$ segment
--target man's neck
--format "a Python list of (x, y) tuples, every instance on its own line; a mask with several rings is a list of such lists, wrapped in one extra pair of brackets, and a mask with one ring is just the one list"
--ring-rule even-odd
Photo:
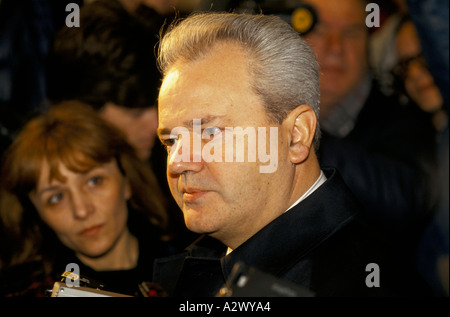
[(336, 137), (342, 138), (348, 135), (354, 128), (357, 118), (365, 103), (370, 93), (372, 85), (372, 79), (371, 74), (367, 72), (355, 89), (346, 96), (332, 105), (327, 107), (331, 109), (329, 110), (326, 116), (321, 116), (320, 123), (323, 130)]
[(286, 212), (294, 207), (309, 196), (310, 195), (325, 182), (327, 178), (323, 172), (324, 171), (320, 171), (320, 174), (316, 181), (300, 198), (286, 210)]

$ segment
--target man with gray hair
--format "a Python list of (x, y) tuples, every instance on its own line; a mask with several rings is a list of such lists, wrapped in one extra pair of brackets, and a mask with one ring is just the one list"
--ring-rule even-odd
[[(167, 178), (173, 195), (182, 210), (187, 228), (204, 235), (181, 254), (157, 260), (153, 281), (159, 283), (170, 296), (215, 296), (229, 277), (235, 264), (242, 263), (280, 279), (287, 280), (310, 290), (317, 296), (329, 296), (390, 294), (389, 271), (393, 268), (376, 255), (381, 245), (368, 244), (368, 231), (359, 219), (359, 205), (335, 169), (320, 169), (316, 153), (319, 143), (318, 113), (319, 109), (318, 65), (312, 50), (288, 24), (273, 16), (226, 13), (198, 13), (189, 17), (170, 29), (160, 42), (159, 61), (164, 77), (159, 96), (159, 122), (158, 135), (168, 152)], [(244, 143), (244, 157), (249, 158), (252, 151), (276, 142), (276, 167), (267, 172), (261, 172), (260, 165), (265, 162), (258, 155), (258, 160), (237, 160), (239, 135), (227, 133), (239, 129), (246, 132), (241, 139)], [(380, 286), (368, 282), (366, 267), (373, 264), (384, 273)], [(256, 144), (250, 144), (256, 140), (250, 137), (252, 130), (258, 130)], [(225, 160), (231, 148), (234, 160)], [(211, 160), (212, 150), (215, 159)]]

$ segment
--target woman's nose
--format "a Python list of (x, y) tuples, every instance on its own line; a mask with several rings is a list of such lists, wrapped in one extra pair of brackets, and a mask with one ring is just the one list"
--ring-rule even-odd
[(90, 214), (94, 212), (94, 205), (93, 205), (91, 200), (87, 194), (81, 191), (75, 191), (71, 193), (72, 203), (72, 208), (73, 214), (75, 219), (83, 219), (87, 218)]

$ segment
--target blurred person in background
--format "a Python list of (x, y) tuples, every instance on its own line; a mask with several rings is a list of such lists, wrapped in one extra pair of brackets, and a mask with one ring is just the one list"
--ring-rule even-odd
[[(439, 193), (439, 200), (432, 220), (422, 235), (417, 255), (417, 266), (419, 271), (426, 279), (438, 296), (449, 296), (449, 165), (449, 127), (447, 122), (438, 139), (436, 150), (438, 157), (438, 167), (439, 171), (437, 189)], [(429, 0), (406, 0), (410, 16), (418, 35), (427, 67), (432, 75), (435, 83), (439, 88), (443, 101), (444, 108), (448, 115), (449, 95), (449, 5), (449, 1)]]
[(396, 77), (397, 83), (396, 88), (406, 96), (411, 101), (425, 112), (430, 114), (433, 125), (438, 133), (442, 132), (448, 124), (448, 116), (444, 104), (444, 100), (439, 89), (427, 67), (427, 63), (423, 55), (421, 44), (416, 31), (414, 24), (409, 17), (405, 17), (399, 26), (397, 32), (395, 47), (398, 61), (393, 70)]
[[(129, 142), (135, 147), (140, 158), (144, 160), (149, 159), (154, 142), (157, 122), (157, 110), (154, 106), (160, 81), (160, 75), (153, 57), (157, 39), (154, 30), (142, 25), (127, 12), (119, 1), (109, 1), (97, 0), (82, 7), (80, 13), (80, 27), (63, 27), (55, 36), (48, 59), (48, 90), (47, 97), (51, 100), (79, 100), (93, 106), (106, 119), (124, 132)], [(155, 29), (159, 28), (160, 22), (150, 18), (155, 24)]]

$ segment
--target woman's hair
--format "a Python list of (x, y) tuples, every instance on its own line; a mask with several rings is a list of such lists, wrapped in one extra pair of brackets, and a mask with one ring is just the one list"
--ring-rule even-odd
[[(313, 51), (309, 46), (291, 26), (280, 18), (275, 16), (221, 13), (197, 13), (169, 28), (162, 38), (159, 48), (158, 62), (163, 75), (167, 74), (173, 64), (178, 62), (185, 63), (191, 62), (203, 57), (219, 42), (231, 42), (238, 43), (247, 54), (249, 67), (252, 77), (252, 86), (256, 94), (262, 97), (267, 113), (272, 120), (278, 123), (282, 122), (290, 111), (303, 104), (308, 105), (314, 109), (317, 119), (319, 118), (319, 67)], [(317, 127), (313, 144), (317, 150), (321, 130)]]
[(0, 191), (0, 222), (3, 227), (2, 252), (0, 266), (21, 263), (39, 255), (40, 249), (46, 241), (43, 237), (46, 227), (40, 219), (29, 197), (30, 192), (36, 189), (44, 160), (50, 167), (50, 179), (64, 180), (58, 168), (61, 162), (70, 170), (79, 173), (86, 172), (97, 166), (116, 160), (120, 171), (129, 181), (132, 193), (129, 204), (132, 209), (142, 213), (153, 223), (164, 229), (167, 221), (165, 203), (154, 174), (148, 165), (137, 157), (134, 149), (127, 143), (124, 135), (100, 117), (90, 106), (74, 101), (67, 101), (51, 107), (48, 112), (37, 117), (28, 122), (5, 154), (1, 172)]

